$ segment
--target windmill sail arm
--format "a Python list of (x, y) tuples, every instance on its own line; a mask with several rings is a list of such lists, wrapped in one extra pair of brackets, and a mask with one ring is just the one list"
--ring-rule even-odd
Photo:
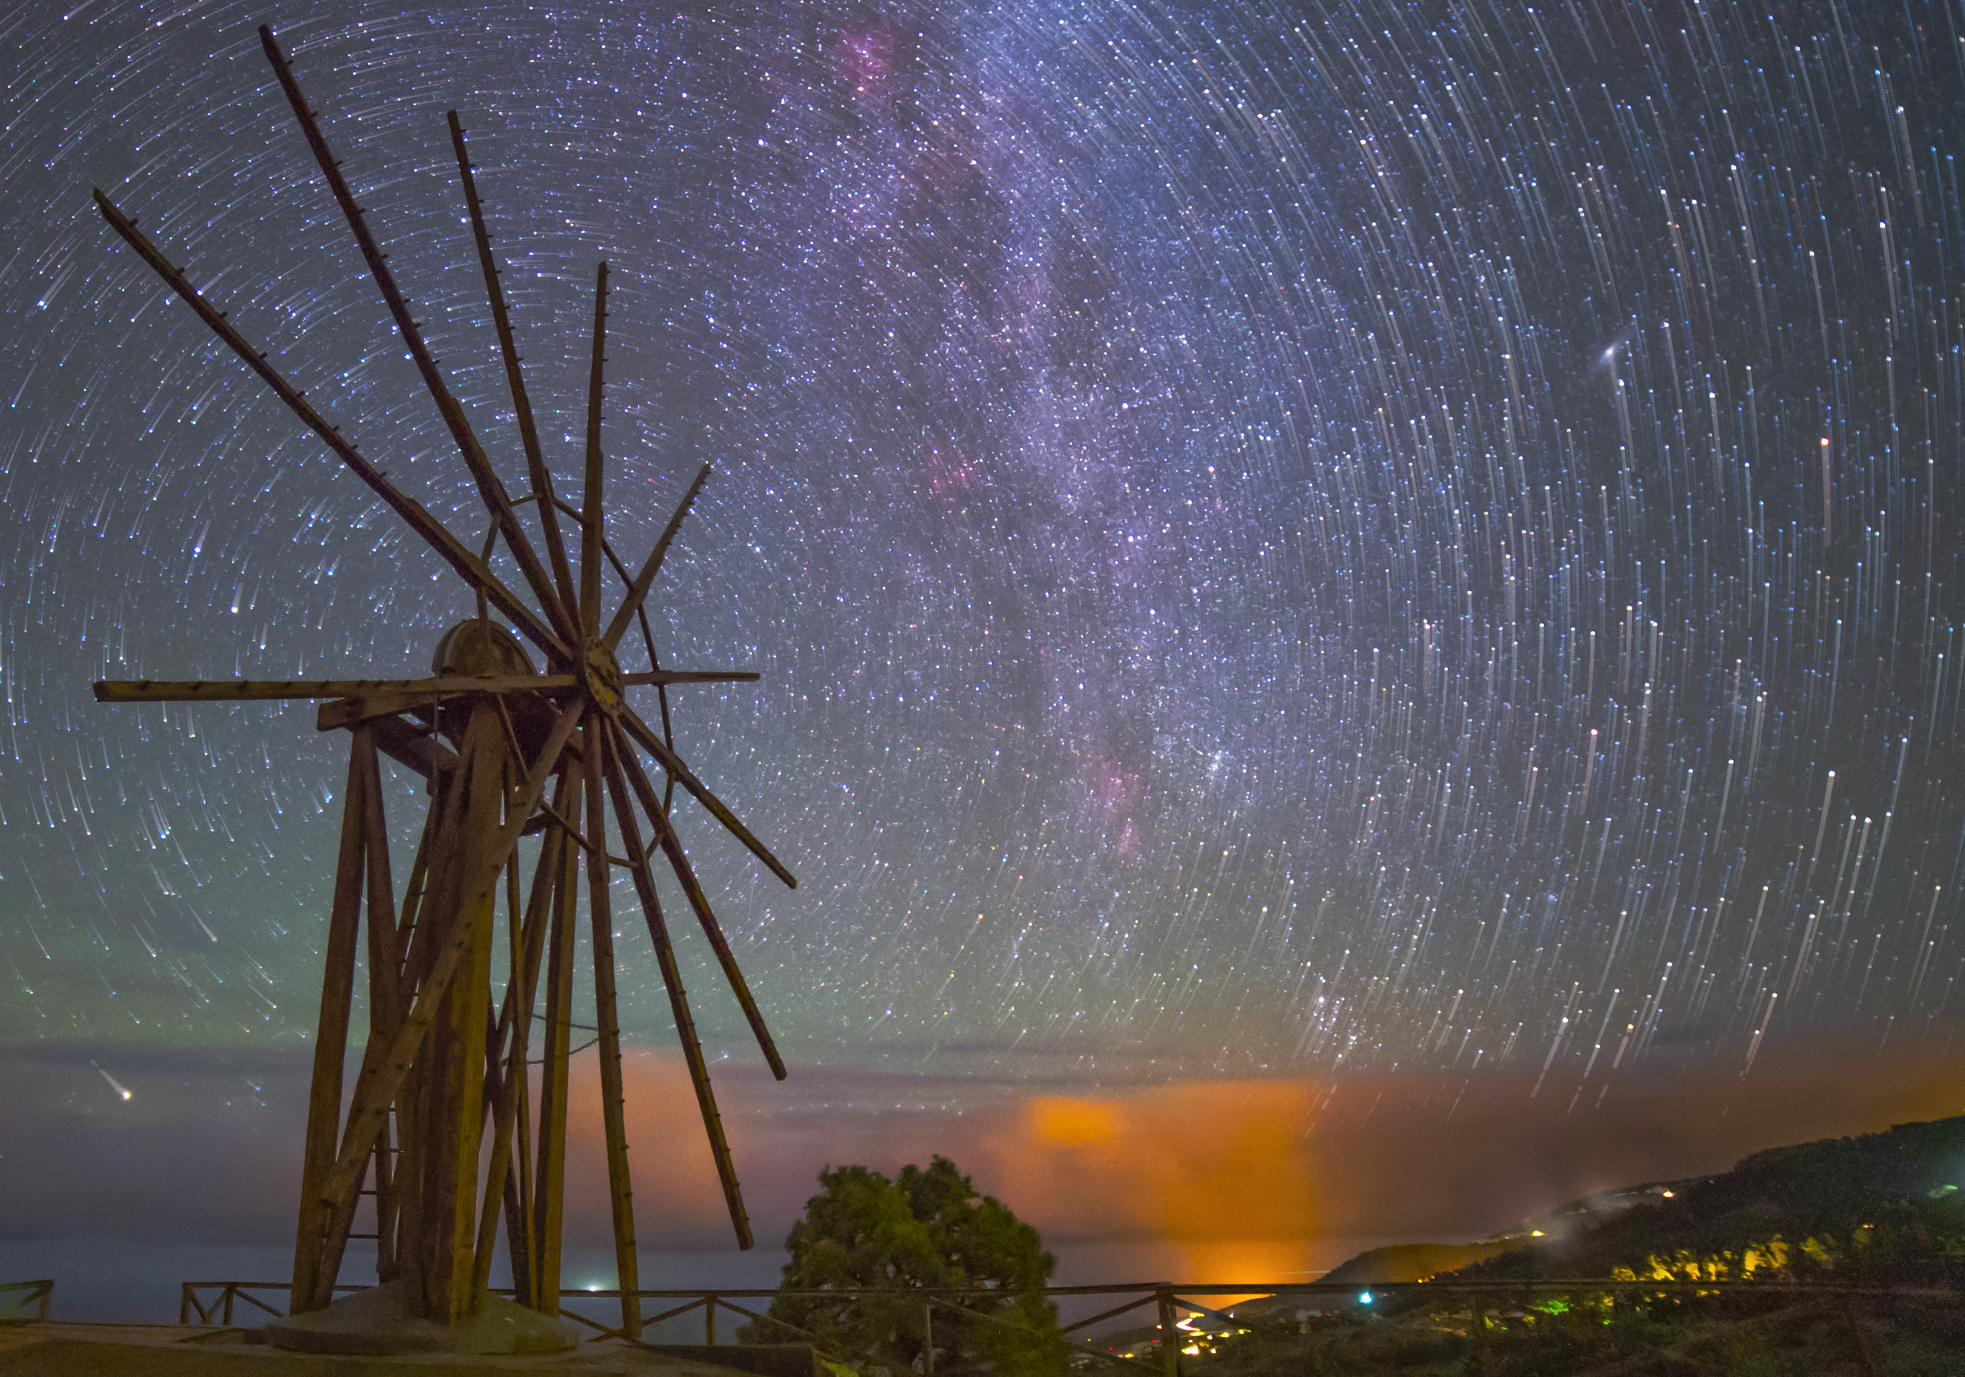
[(610, 651), (616, 649), (624, 632), (643, 603), (668, 550), (683, 521), (711, 473), (712, 465), (705, 463), (677, 508), (602, 637)]
[(619, 736), (607, 733), (598, 742), (601, 762), (625, 847), (631, 857), (630, 872), (645, 917), (700, 1110), (740, 1250), (749, 1250), (755, 1242), (700, 1042), (653, 881), (618, 758)]
[[(656, 792), (640, 764), (628, 750), (625, 741), (617, 741), (619, 766), (649, 819), (658, 842), (676, 875), (751, 1027), (768, 1064), (777, 1080), (786, 1079), (787, 1071), (754, 998)], [(626, 800), (619, 800), (617, 808), (625, 806)], [(623, 821), (624, 830), (629, 824), (630, 819)]]
[(306, 424), (366, 486), (370, 488), (470, 584), (543, 651), (565, 664), (574, 658), (557, 633), (495, 577), (483, 560), (460, 544), (426, 509), (400, 492), (306, 401), (304, 395), (233, 327), (224, 313), (215, 309), (143, 233), (98, 188), (93, 196), (104, 219), (172, 289), (185, 299), (216, 336), (260, 376), (298, 418)]
[(753, 682), (762, 678), (758, 671), (710, 671), (660, 669), (652, 671), (624, 674), (621, 681), (627, 686), (660, 686), (718, 682)]
[[(573, 675), (470, 677), (456, 676), (395, 680), (258, 681), (254, 680), (187, 681), (105, 680), (93, 684), (94, 698), (104, 703), (190, 701), (221, 702), (307, 698), (331, 699), (373, 697), (389, 693), (422, 694), (434, 697), (474, 692), (546, 691), (575, 688), (579, 682)], [(670, 669), (623, 675), (624, 684), (632, 686), (755, 681), (761, 677), (757, 671), (707, 671)]]
[(623, 728), (678, 782), (750, 851), (789, 887), (796, 888), (797, 878), (758, 840), (732, 811), (694, 775), (675, 753), (631, 710), (624, 707), (619, 717)]
[(455, 111), (449, 111), (447, 118), (506, 373), (530, 477), (537, 500), (537, 509), (562, 607), (577, 610), (578, 597), (559, 524), (551, 476), (546, 466), (502, 287), (465, 141), (465, 133)]
[(571, 639), (575, 629), (516, 517), (506, 491), (490, 465), (462, 409), (446, 386), (408, 305), (323, 134), (269, 25), (259, 26), (261, 43), (308, 143), (351, 230), (413, 360), (487, 507), (533, 592), (560, 635)]

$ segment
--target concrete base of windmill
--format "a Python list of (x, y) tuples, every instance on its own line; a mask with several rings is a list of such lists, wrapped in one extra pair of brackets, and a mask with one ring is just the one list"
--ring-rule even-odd
[(438, 1353), (485, 1355), (520, 1355), (564, 1352), (578, 1347), (578, 1334), (568, 1322), (531, 1311), (500, 1295), (481, 1294), (476, 1314), (454, 1325), (441, 1325), (412, 1315), (406, 1283), (398, 1281), (343, 1296), (324, 1309), (271, 1322), (264, 1327), (265, 1338), (272, 1347), (293, 1351), (359, 1355)]

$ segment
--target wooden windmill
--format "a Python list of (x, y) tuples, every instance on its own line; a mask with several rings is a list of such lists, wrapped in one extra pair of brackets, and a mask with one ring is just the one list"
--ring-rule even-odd
[[(660, 669), (643, 605), (679, 526), (710, 472), (704, 467), (638, 571), (630, 573), (604, 536), (601, 411), (608, 266), (597, 269), (582, 506), (560, 500), (544, 459), (462, 130), (453, 111), (448, 125), (510, 389), (531, 492), (510, 497), (451, 392), (271, 29), (260, 27), (262, 44), (301, 128), (485, 507), (490, 531), (475, 551), (390, 483), (100, 190), (94, 199), (108, 223), (336, 456), (457, 572), (475, 597), (477, 613), (441, 637), (428, 679), (304, 682), (97, 682), (94, 693), (105, 703), (320, 698), (319, 726), (352, 734), (311, 1095), (292, 1287), (294, 1314), (327, 1307), (361, 1198), (373, 1196), (380, 1280), (403, 1282), (413, 1316), (451, 1326), (471, 1317), (485, 1292), (501, 1218), (520, 1304), (557, 1314), (576, 931), (582, 861), (589, 905), (602, 1106), (624, 1333), (638, 1335), (637, 1268), (623, 1109), (609, 877), (626, 868), (645, 917), (738, 1241), (751, 1247), (750, 1228), (654, 879), (657, 852), (687, 898), (777, 1078), (786, 1071), (670, 820), (678, 784), (788, 886), (795, 878), (677, 756), (670, 728), (668, 685), (758, 678), (755, 674)], [(429, 808), (404, 894), (398, 901), (384, 820), (379, 755), (385, 754), (428, 780)], [(357, 954), (366, 926), (369, 1038), (344, 1118), (342, 1084)], [(500, 901), (505, 906), (510, 960), (497, 994), (491, 968)], [(662, 729), (653, 729), (625, 700), (629, 686), (655, 687)], [(624, 674), (619, 647), (637, 627), (651, 668)], [(538, 1082), (527, 1075), (541, 972), (545, 986)], [(531, 598), (504, 583), (490, 565), (501, 542)], [(603, 609), (604, 567), (611, 564), (627, 590), (610, 614)], [(529, 503), (543, 539), (543, 557), (517, 515)], [(527, 877), (519, 839), (540, 836)], [(576, 571), (561, 520), (574, 526)], [(537, 671), (520, 637), (545, 661)], [(478, 1175), (488, 1133), (488, 1171)]]

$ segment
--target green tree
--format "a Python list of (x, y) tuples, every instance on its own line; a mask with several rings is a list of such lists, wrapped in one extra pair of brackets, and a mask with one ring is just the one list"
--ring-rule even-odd
[[(1058, 1331), (1056, 1309), (1042, 1293), (1056, 1265), (1031, 1228), (993, 1197), (981, 1195), (949, 1159), (937, 1155), (927, 1169), (907, 1165), (895, 1181), (859, 1165), (821, 1171), (822, 1193), (811, 1198), (786, 1241), (790, 1257), (781, 1275), (784, 1292), (825, 1290), (861, 1293), (841, 1300), (779, 1294), (768, 1314), (813, 1335), (864, 1371), (882, 1366), (895, 1376), (919, 1370), (931, 1328), (937, 1377), (982, 1372), (1048, 1377), (1066, 1372), (1067, 1345)], [(935, 1303), (930, 1313), (921, 1289), (973, 1289), (997, 1294)], [(791, 1336), (777, 1325), (758, 1323), (739, 1332), (745, 1342), (783, 1341)]]

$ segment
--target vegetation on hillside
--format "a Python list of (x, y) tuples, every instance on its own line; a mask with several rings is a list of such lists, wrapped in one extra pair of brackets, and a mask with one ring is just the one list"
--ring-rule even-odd
[[(1482, 1374), (1486, 1377), (1556, 1377), (1560, 1374), (1703, 1374), (1914, 1375), (1965, 1372), (1965, 1116), (1758, 1153), (1723, 1173), (1549, 1242), (1522, 1247), (1412, 1289), (1361, 1298), (1324, 1299), (1247, 1315), (1245, 1332), (1193, 1344), (1183, 1370), (1191, 1377), (1273, 1377), (1376, 1372)], [(1761, 1286), (1700, 1288), (1697, 1283), (1743, 1281)], [(1486, 1283), (1483, 1292), (1451, 1290), (1454, 1282)], [(1587, 1284), (1612, 1279), (1628, 1283), (1614, 1288)], [(1796, 1290), (1811, 1282), (1837, 1291)]]

